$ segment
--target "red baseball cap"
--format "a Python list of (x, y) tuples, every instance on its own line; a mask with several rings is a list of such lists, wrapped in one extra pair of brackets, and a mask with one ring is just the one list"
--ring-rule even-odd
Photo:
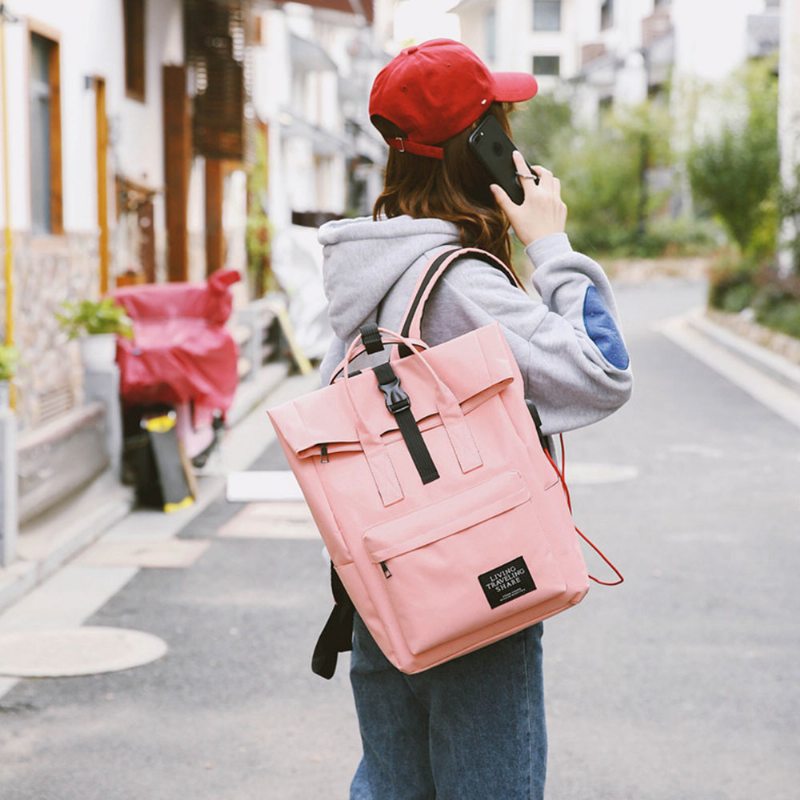
[(463, 44), (450, 39), (435, 39), (404, 49), (378, 73), (372, 86), (369, 105), (370, 118), (375, 124), (375, 117), (383, 117), (401, 129), (407, 136), (387, 139), (389, 146), (397, 150), (439, 159), (443, 158), (444, 150), (438, 145), (462, 131), (482, 116), (492, 102), (520, 102), (534, 97), (538, 89), (537, 81), (532, 74), (517, 72), (492, 73), (473, 51)]

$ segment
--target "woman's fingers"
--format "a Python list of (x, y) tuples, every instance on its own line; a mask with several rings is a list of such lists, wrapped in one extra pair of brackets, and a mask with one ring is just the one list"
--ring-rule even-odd
[(512, 155), (517, 171), (523, 175), (532, 175), (531, 171), (524, 157), (520, 151), (515, 150)]
[[(540, 165), (529, 166), (520, 152), (516, 151), (512, 154), (514, 165), (524, 192), (524, 199), (521, 205), (515, 204), (504, 190), (496, 184), (491, 184), (491, 190), (496, 201), (508, 218), (511, 225), (524, 246), (553, 233), (563, 232), (566, 218), (566, 207), (560, 199), (560, 182), (551, 171)], [(538, 185), (533, 179), (534, 174), (539, 177)]]
[(553, 173), (541, 165), (534, 165), (533, 169), (539, 177), (539, 187), (552, 191), (555, 188), (553, 183), (554, 179)]
[(502, 210), (508, 215), (512, 207), (516, 207), (516, 206), (502, 187), (497, 184), (490, 184), (490, 189), (496, 201)]
[(527, 198), (532, 190), (538, 185), (538, 178), (534, 178), (530, 167), (522, 154), (518, 151), (514, 151), (512, 155), (517, 173), (521, 176), (532, 176), (530, 177), (519, 177), (518, 179), (523, 191), (525, 199)]

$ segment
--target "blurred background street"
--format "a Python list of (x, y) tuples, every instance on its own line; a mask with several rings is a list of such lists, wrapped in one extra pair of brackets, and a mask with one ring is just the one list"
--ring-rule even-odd
[[(139, 797), (222, 800), (344, 798), (360, 747), (344, 656), (330, 684), (310, 674), (310, 652), (330, 608), (328, 577), (318, 534), (302, 501), (227, 502), (226, 481), (233, 472), (286, 469), (264, 409), (318, 386), (317, 368), (330, 339), (317, 230), (325, 221), (368, 215), (382, 187), (387, 147), (369, 120), (367, 100), (374, 75), (403, 47), (442, 35), (464, 41), (493, 69), (533, 72), (540, 92), (511, 115), (515, 142), (531, 162), (544, 164), (561, 179), (571, 245), (599, 260), (614, 282), (635, 373), (635, 396), (617, 415), (567, 436), (567, 471), (578, 523), (622, 567), (627, 582), (615, 591), (596, 586), (581, 607), (546, 624), (545, 660), (551, 745), (548, 800), (745, 800), (797, 800), (800, 757), (797, 602), (793, 588), (800, 550), (800, 0), (81, 0), (15, 0), (0, 5), (0, 792), (2, 800), (110, 800)], [(527, 277), (532, 268), (514, 239), (514, 265)]]

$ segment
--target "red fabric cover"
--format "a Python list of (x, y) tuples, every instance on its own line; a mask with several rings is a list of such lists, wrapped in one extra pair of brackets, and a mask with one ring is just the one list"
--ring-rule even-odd
[(117, 289), (114, 296), (133, 320), (134, 337), (131, 341), (118, 336), (117, 359), (121, 375), (120, 393), (125, 404), (142, 404), (194, 402), (196, 426), (207, 423), (216, 408), (224, 413), (231, 405), (238, 382), (237, 368), (238, 348), (230, 333), (224, 326), (232, 311), (232, 297), (228, 287), (241, 278), (235, 269), (214, 272), (206, 284), (175, 283), (134, 286)]

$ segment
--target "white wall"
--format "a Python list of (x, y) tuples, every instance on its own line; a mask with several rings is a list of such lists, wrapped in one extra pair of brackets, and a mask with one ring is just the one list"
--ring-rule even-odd
[(85, 87), (84, 76), (95, 75), (105, 78), (107, 111), (110, 121), (111, 142), (109, 172), (118, 171), (132, 179), (152, 187), (161, 187), (163, 179), (161, 84), (161, 64), (182, 61), (181, 3), (177, 0), (151, 0), (147, 4), (147, 52), (146, 103), (125, 98), (122, 3), (109, 0), (82, 0), (79, 4), (55, 0), (16, 0), (12, 10), (21, 21), (7, 26), (7, 65), (9, 105), (11, 168), (12, 224), (15, 229), (29, 229), (31, 216), (30, 202), (29, 105), (28, 66), (29, 50), (28, 19), (52, 29), (60, 43), (63, 205), (63, 223), (66, 231), (90, 231), (96, 229), (96, 165), (94, 91)]
[(762, 13), (765, 0), (672, 0), (671, 13), (675, 30), (675, 74), (677, 78), (688, 75), (704, 80), (720, 81), (747, 58), (746, 18), (748, 14)]

